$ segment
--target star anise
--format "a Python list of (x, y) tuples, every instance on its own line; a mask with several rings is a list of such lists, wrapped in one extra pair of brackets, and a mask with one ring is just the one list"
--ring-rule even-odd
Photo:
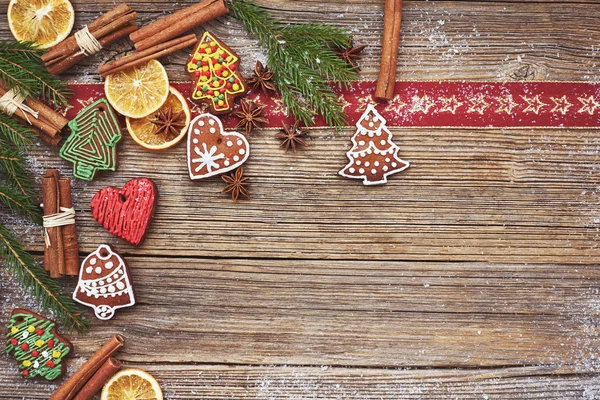
[(272, 81), (273, 73), (259, 61), (257, 61), (255, 67), (253, 76), (247, 79), (247, 83), (251, 86), (253, 90), (257, 90), (260, 87), (263, 91), (267, 95), (267, 90), (276, 91), (276, 86)]
[(185, 112), (182, 110), (174, 114), (172, 108), (169, 107), (166, 112), (162, 110), (159, 111), (156, 119), (150, 119), (150, 122), (158, 127), (157, 131), (154, 133), (157, 135), (163, 135), (165, 142), (169, 141), (171, 136), (171, 140), (179, 135), (182, 129), (186, 127), (185, 118)]
[(251, 178), (243, 177), (243, 167), (240, 167), (229, 175), (223, 175), (222, 178), (228, 185), (222, 191), (222, 193), (231, 193), (232, 199), (235, 202), (241, 194), (247, 198), (250, 198), (247, 188), (245, 187), (250, 179)]
[(344, 49), (342, 49), (336, 52), (343, 60), (352, 65), (356, 67), (357, 65), (357, 60), (361, 57), (360, 53), (368, 46), (366, 45), (361, 45), (355, 47), (351, 45), (351, 47)]
[(287, 125), (284, 121), (282, 128), (280, 132), (276, 134), (277, 138), (282, 140), (281, 147), (285, 147), (286, 153), (291, 147), (295, 154), (297, 147), (308, 147), (307, 142), (303, 138), (307, 133), (299, 128), (300, 121), (296, 121), (292, 126)]
[(269, 122), (266, 118), (261, 115), (265, 106), (258, 106), (255, 102), (245, 99), (240, 104), (242, 110), (234, 112), (234, 115), (241, 119), (238, 123), (236, 127), (238, 129), (245, 129), (246, 135), (248, 137), (255, 128), (260, 128), (262, 124)]

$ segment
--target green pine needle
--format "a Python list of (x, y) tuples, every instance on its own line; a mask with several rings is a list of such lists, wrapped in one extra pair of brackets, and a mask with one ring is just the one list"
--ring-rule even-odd
[(33, 258), (23, 247), (19, 241), (4, 227), (0, 224), (0, 255), (6, 262), (8, 271), (14, 275), (22, 288), (30, 291), (35, 299), (41, 303), (41, 307), (46, 311), (51, 310), (56, 318), (60, 321), (67, 331), (75, 330), (83, 334), (88, 328), (88, 322), (83, 318), (82, 313), (71, 298), (62, 294), (60, 284), (55, 280), (51, 279), (49, 275)]
[(230, 7), (232, 15), (243, 23), (248, 31), (255, 36), (267, 51), (267, 64), (274, 74), (273, 79), (282, 95), (282, 101), (292, 115), (307, 125), (313, 125), (315, 116), (321, 115), (329, 126), (342, 127), (347, 124), (346, 116), (336, 94), (330, 84), (331, 80), (339, 86), (343, 86), (358, 78), (356, 68), (343, 60), (332, 51), (332, 46), (343, 48), (348, 46), (352, 39), (350, 34), (339, 28), (328, 25), (313, 23), (294, 25), (285, 25), (265, 9), (255, 5), (251, 0), (231, 0)]
[(0, 168), (4, 173), (10, 186), (17, 188), (23, 195), (31, 197), (31, 186), (24, 167), (24, 160), (18, 151), (14, 150), (9, 147), (2, 147), (0, 150)]
[(34, 135), (30, 129), (17, 121), (16, 119), (9, 117), (0, 113), (0, 141), (12, 143), (19, 151), (25, 151), (33, 142)]
[(29, 195), (25, 195), (18, 189), (12, 186), (4, 184), (0, 184), (0, 202), (6, 205), (9, 209), (22, 214), (30, 219), (37, 224), (41, 224), (42, 220), (37, 206), (33, 202)]
[(0, 81), (3, 87), (7, 90), (14, 89), (19, 90), (22, 95), (26, 97), (30, 96), (39, 97), (50, 102), (56, 106), (63, 106), (67, 104), (67, 98), (69, 91), (67, 87), (67, 83), (50, 75), (41, 62), (40, 57), (42, 53), (36, 46), (30, 43), (23, 42), (19, 43), (0, 41)]

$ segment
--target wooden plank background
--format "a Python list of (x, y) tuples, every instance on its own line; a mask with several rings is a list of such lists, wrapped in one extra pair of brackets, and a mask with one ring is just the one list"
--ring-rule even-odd
[[(127, 336), (127, 346), (118, 356), (128, 366), (144, 368), (156, 375), (169, 399), (600, 399), (600, 278), (598, 238), (600, 225), (600, 183), (597, 166), (600, 156), (597, 130), (545, 130), (393, 129), (395, 140), (412, 167), (381, 187), (366, 187), (338, 176), (354, 129), (337, 133), (330, 130), (311, 131), (308, 150), (284, 155), (272, 131), (260, 131), (251, 138), (253, 153), (245, 169), (251, 178), (252, 200), (235, 203), (219, 193), (223, 186), (219, 178), (193, 183), (187, 177), (185, 145), (162, 153), (146, 153), (126, 137), (120, 148), (120, 169), (91, 183), (75, 182), (75, 196), (82, 255), (107, 242), (125, 256), (133, 272), (138, 305), (121, 311), (109, 322), (92, 321), (90, 334), (73, 336), (76, 351), (69, 365), (72, 372), (114, 332)], [(600, 70), (600, 1), (405, 1), (399, 67), (400, 78), (420, 80), (595, 80)], [(291, 23), (318, 20), (351, 29), (358, 43), (370, 44), (361, 61), (362, 77), (373, 80), (377, 77), (383, 9), (381, 0), (259, 0), (261, 4)], [(136, 175), (154, 179), (160, 190), (160, 203), (145, 245), (136, 249), (109, 235), (92, 220), (88, 201), (104, 185), (120, 186)], [(0, 399), (45, 399), (57, 386), (20, 379), (15, 364), (4, 356), (0, 364)], [(247, 73), (264, 52), (234, 19), (223, 18), (205, 25), (240, 53)], [(81, 82), (100, 82), (95, 66), (132, 50), (131, 44), (125, 41), (74, 69), (64, 78)], [(2, 270), (0, 319), (4, 322), (13, 306), (35, 306)], [(191, 0), (174, 2), (133, 0), (127, 2), (139, 11), (141, 25), (183, 6)], [(72, 167), (58, 158), (56, 150), (40, 144), (32, 154), (30, 168), (39, 177), (45, 168), (56, 167), (68, 174)], [(0, 220), (17, 231), (35, 254), (41, 255), (42, 239), (38, 229), (2, 210)], [(77, 29), (114, 5), (113, 0), (74, 0)], [(180, 53), (165, 62), (172, 80), (184, 80), (185, 53)], [(11, 38), (4, 12), (9, 0), (0, 0), (0, 38)], [(69, 291), (76, 282), (65, 279)]]

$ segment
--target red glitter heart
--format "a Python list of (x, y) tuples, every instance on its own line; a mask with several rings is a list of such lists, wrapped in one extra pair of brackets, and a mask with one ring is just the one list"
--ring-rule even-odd
[(122, 189), (111, 187), (105, 187), (95, 194), (91, 202), (92, 216), (111, 233), (129, 242), (135, 246), (139, 246), (143, 239), (149, 226), (153, 214), (158, 193), (153, 182), (147, 178), (131, 179)]

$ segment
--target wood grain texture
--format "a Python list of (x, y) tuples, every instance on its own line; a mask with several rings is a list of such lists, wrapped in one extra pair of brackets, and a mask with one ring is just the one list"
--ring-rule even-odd
[[(73, 182), (82, 256), (106, 242), (126, 257), (132, 271), (138, 303), (106, 323), (93, 319), (89, 335), (74, 335), (75, 353), (69, 368), (80, 366), (112, 333), (123, 333), (128, 345), (118, 356), (125, 365), (147, 369), (157, 376), (168, 399), (595, 399), (600, 397), (600, 270), (598, 260), (600, 138), (595, 130), (533, 130), (411, 129), (393, 129), (394, 139), (411, 168), (382, 187), (369, 188), (338, 176), (354, 131), (311, 130), (308, 150), (284, 155), (272, 131), (259, 131), (251, 138), (252, 154), (245, 171), (251, 179), (251, 200), (234, 204), (219, 192), (224, 187), (219, 178), (193, 183), (188, 180), (183, 144), (163, 153), (146, 153), (126, 137), (119, 149), (120, 169), (91, 183)], [(404, 1), (398, 78), (422, 80), (594, 80), (599, 72), (600, 1)], [(369, 44), (360, 63), (362, 78), (374, 79), (378, 74), (383, 1), (259, 0), (261, 4), (291, 23), (316, 20), (345, 27), (354, 33), (356, 42)], [(145, 244), (137, 249), (109, 235), (91, 217), (89, 202), (96, 191), (106, 185), (120, 186), (139, 175), (154, 179), (161, 199)], [(242, 56), (242, 70), (249, 72), (264, 52), (234, 19), (224, 18), (205, 24)], [(57, 385), (25, 381), (17, 375), (15, 364), (4, 356), (0, 362), (0, 399), (45, 399)], [(132, 44), (124, 40), (67, 73), (65, 80), (100, 82), (95, 67), (132, 51)], [(5, 320), (15, 305), (36, 307), (3, 271), (0, 275), (0, 320)], [(72, 167), (57, 157), (56, 150), (41, 144), (32, 151), (30, 169), (40, 177), (46, 168), (57, 168), (67, 175)], [(127, 3), (139, 12), (142, 25), (193, 1), (165, 2), (132, 0)], [(41, 231), (2, 211), (0, 220), (20, 235), (34, 255), (41, 256)], [(113, 0), (74, 1), (77, 28), (114, 6)], [(171, 80), (185, 80), (186, 53), (178, 53), (165, 61)], [(10, 38), (4, 13), (0, 13), (0, 38)], [(66, 291), (74, 290), (75, 281), (66, 279)], [(0, 11), (9, 1), (0, 0)]]

